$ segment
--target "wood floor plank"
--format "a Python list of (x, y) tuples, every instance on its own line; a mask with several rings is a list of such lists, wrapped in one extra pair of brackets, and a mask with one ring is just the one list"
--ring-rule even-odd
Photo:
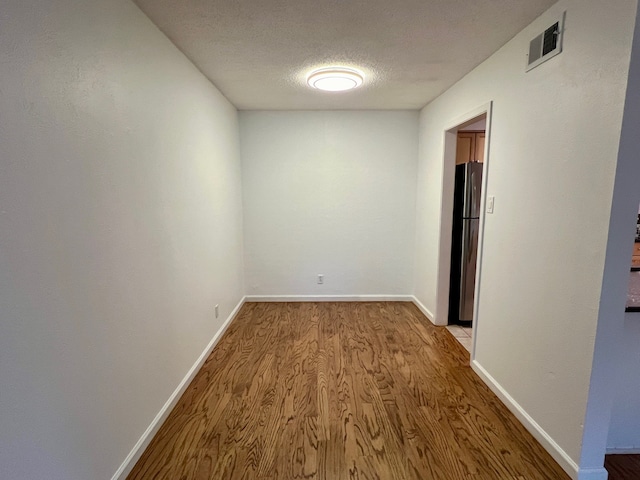
[(317, 480), (385, 480), (389, 479), (478, 480), (515, 479), (540, 480), (567, 480), (569, 478), (469, 367), (469, 355), (444, 328), (433, 326), (413, 304), (399, 302), (325, 303), (249, 303), (241, 310), (128, 477), (129, 480), (163, 479), (270, 480), (308, 479)]
[(640, 455), (606, 455), (605, 460), (605, 466), (609, 473), (609, 480), (636, 480), (640, 479)]

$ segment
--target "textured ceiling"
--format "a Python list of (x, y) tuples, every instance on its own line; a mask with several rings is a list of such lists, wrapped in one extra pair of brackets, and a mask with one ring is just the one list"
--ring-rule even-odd
[[(487, 58), (550, 6), (555, 0), (228, 0), (134, 0), (138, 5), (223, 93), (238, 109), (414, 109), (421, 108)], [(353, 92), (329, 93), (312, 90), (306, 86), (305, 75), (311, 68), (339, 64), (356, 67), (366, 73), (365, 85)]]

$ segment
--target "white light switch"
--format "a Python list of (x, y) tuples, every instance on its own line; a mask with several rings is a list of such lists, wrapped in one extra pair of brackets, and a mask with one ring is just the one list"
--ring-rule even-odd
[(489, 214), (493, 214), (494, 212), (494, 205), (495, 197), (493, 196), (489, 196), (487, 197), (487, 201), (486, 212)]

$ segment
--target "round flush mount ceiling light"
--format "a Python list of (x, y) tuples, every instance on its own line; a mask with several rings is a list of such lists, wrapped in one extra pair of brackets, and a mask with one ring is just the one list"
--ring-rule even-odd
[(355, 89), (362, 85), (364, 78), (362, 73), (354, 69), (342, 67), (329, 67), (316, 70), (310, 72), (307, 78), (308, 85), (314, 88), (326, 91), (337, 92)]

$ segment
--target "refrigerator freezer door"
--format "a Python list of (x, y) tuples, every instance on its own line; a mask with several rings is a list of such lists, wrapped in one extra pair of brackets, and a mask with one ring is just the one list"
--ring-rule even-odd
[(459, 321), (473, 321), (473, 316), (475, 284), (478, 240), (479, 224), (479, 219), (468, 219), (463, 221), (463, 231), (460, 287)]
[(480, 206), (483, 168), (483, 163), (471, 162), (466, 164), (465, 165), (465, 185), (463, 216), (465, 218), (479, 218), (480, 214)]

